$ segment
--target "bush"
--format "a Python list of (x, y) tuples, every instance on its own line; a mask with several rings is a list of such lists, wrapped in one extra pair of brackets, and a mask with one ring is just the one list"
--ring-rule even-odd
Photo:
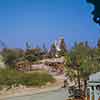
[(38, 72), (26, 73), (18, 72), (15, 70), (4, 69), (0, 69), (0, 86), (2, 86), (2, 85), (11, 87), (12, 85), (15, 86), (23, 85), (28, 86), (39, 86), (46, 85), (47, 82), (54, 82), (54, 80), (52, 76), (47, 73), (43, 72)]

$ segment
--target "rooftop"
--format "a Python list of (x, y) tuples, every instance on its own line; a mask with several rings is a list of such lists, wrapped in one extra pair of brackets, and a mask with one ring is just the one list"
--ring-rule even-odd
[(100, 82), (100, 72), (98, 72), (89, 76), (89, 81)]

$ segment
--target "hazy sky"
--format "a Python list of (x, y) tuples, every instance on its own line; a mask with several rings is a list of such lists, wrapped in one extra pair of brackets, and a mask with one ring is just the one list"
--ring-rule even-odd
[(27, 41), (31, 41), (35, 47), (35, 45), (40, 45), (44, 43), (47, 45), (50, 45), (54, 40), (59, 38), (60, 36), (64, 36), (65, 40), (67, 44), (72, 46), (72, 44), (76, 41), (83, 41), (88, 40), (90, 44), (96, 44), (97, 40), (100, 36), (100, 27), (97, 26), (92, 20), (90, 13), (92, 11), (93, 7), (87, 3), (86, 4), (86, 0), (0, 0), (0, 40), (4, 41), (8, 47), (25, 47), (25, 42)]

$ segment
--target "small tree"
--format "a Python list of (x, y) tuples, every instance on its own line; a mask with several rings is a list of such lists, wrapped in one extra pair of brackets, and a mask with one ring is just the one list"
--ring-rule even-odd
[(28, 61), (33, 62), (41, 59), (42, 57), (42, 50), (39, 48), (35, 48), (27, 50), (25, 52), (25, 57)]
[(9, 49), (5, 48), (7, 49), (3, 49), (1, 53), (4, 59), (5, 64), (6, 64), (11, 68), (15, 67), (16, 60), (23, 56), (24, 55), (24, 51), (20, 49)]

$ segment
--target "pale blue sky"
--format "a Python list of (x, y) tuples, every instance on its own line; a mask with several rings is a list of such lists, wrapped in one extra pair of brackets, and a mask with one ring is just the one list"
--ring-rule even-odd
[(31, 41), (35, 47), (35, 45), (40, 45), (44, 43), (48, 46), (49, 45), (56, 39), (57, 39), (61, 36), (64, 36), (65, 40), (68, 45), (68, 46), (72, 46), (75, 41), (84, 41), (88, 40), (91, 45), (96, 45), (96, 43), (98, 39), (100, 36), (100, 31), (98, 26), (92, 21), (91, 14), (90, 14), (93, 8), (92, 6), (87, 3), (86, 4), (86, 0), (0, 0), (0, 39), (5, 42), (8, 47), (25, 47), (25, 42), (27, 41)]

